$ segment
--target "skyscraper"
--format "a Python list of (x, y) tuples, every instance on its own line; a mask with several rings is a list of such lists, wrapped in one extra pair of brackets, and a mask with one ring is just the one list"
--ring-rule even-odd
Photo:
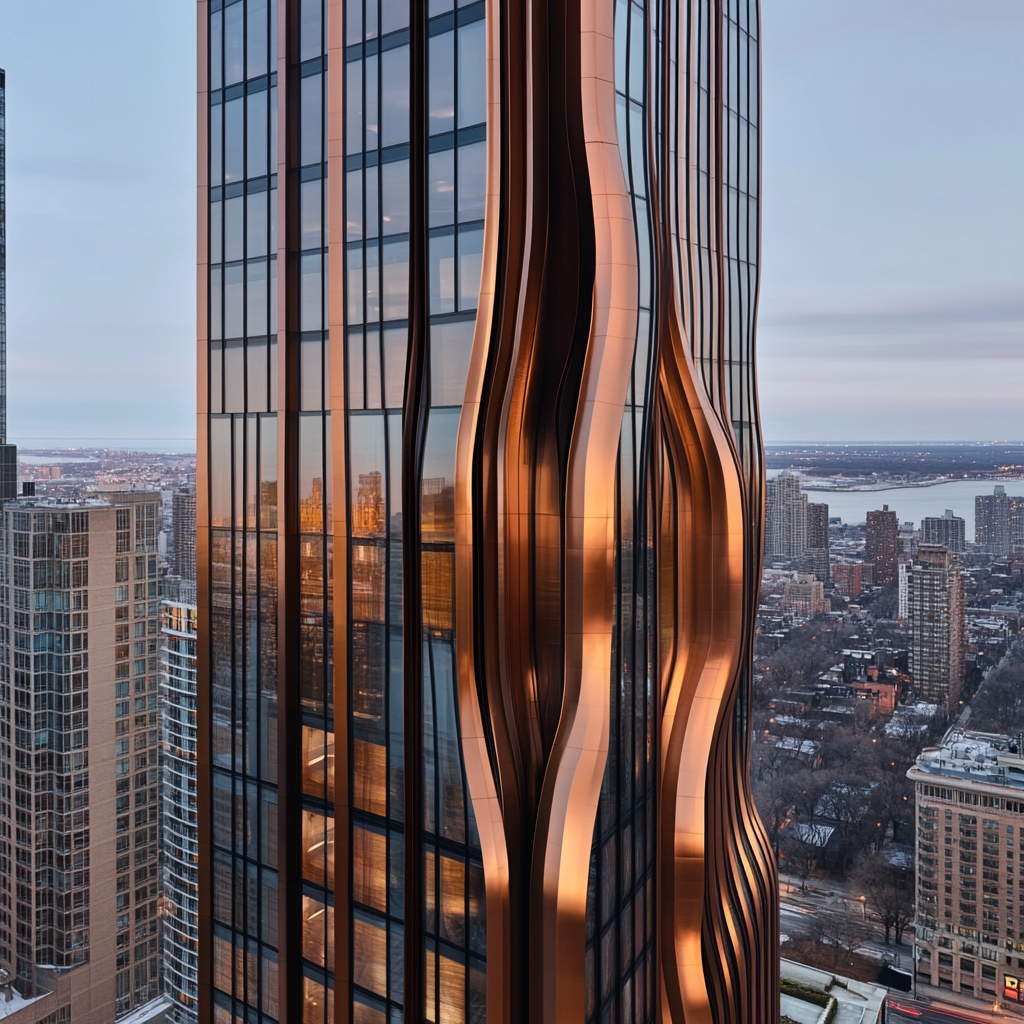
[(184, 580), (194, 582), (196, 578), (196, 493), (194, 487), (183, 487), (174, 493), (172, 500), (172, 515), (171, 526), (173, 537), (173, 568), (174, 574)]
[(897, 514), (889, 510), (888, 505), (883, 505), (883, 510), (867, 511), (866, 519), (865, 561), (874, 565), (873, 579), (876, 584), (889, 583), (896, 579), (899, 550)]
[(964, 667), (965, 591), (959, 558), (940, 546), (920, 544), (917, 561), (908, 574), (907, 589), (907, 603), (911, 637), (910, 656), (910, 670), (917, 696), (923, 700), (952, 707), (957, 701), (963, 679)]
[(679, 1019), (768, 1020), (778, 1011), (775, 863), (748, 792), (750, 656), (761, 552), (762, 464), (752, 357), (758, 279), (759, 7), (625, 2), (561, 6), (511, 4), (210, 0), (200, 10), (198, 628), (200, 882), (200, 1021), (334, 1020), (524, 1021), (653, 1020), (659, 1005)]
[(946, 509), (943, 517), (926, 517), (921, 520), (920, 543), (943, 546), (949, 551), (956, 554), (962, 554), (966, 551), (965, 538), (965, 522), (963, 518), (954, 516), (952, 510)]
[(829, 583), (830, 577), (829, 509), (827, 504), (819, 503), (807, 503), (807, 554), (809, 558), (809, 567), (815, 578), (823, 583)]
[(1006, 554), (1024, 551), (1024, 497), (1007, 495), (1004, 485), (995, 485), (993, 495), (980, 495), (975, 497), (975, 542), (992, 554)]
[(17, 495), (17, 461), (16, 446), (7, 443), (7, 425), (6, 322), (6, 188), (5, 171), (6, 149), (6, 86), (4, 69), (0, 69), (0, 501), (10, 500)]
[[(800, 477), (785, 470), (766, 483), (765, 554), (770, 557), (795, 558), (803, 556), (807, 548), (808, 514), (807, 496), (801, 492)], [(827, 532), (827, 515), (825, 526)]]
[(174, 1004), (168, 1018), (176, 1024), (190, 1024), (198, 1018), (198, 845), (196, 771), (196, 604), (183, 600), (164, 600), (161, 607), (161, 686), (160, 719), (162, 763), (161, 793), (162, 935), (163, 991)]
[(74, 502), (23, 498), (0, 507), (1, 612), (11, 628), (0, 663), (0, 717), (5, 722), (0, 842), (0, 961), (21, 997), (34, 1000), (31, 1019), (104, 1024), (159, 997), (157, 898), (157, 540), (158, 493), (128, 492)]

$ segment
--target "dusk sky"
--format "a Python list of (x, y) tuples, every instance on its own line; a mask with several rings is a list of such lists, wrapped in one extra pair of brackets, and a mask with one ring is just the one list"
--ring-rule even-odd
[[(1024, 119), (1023, 2), (1015, 0), (763, 0), (763, 236), (759, 363), (765, 441), (1022, 438), (1021, 395), (1024, 382)], [(7, 70), (8, 300), (9, 422), (12, 439), (194, 438), (195, 6), (187, 0), (145, 3), (0, 0), (0, 66)]]

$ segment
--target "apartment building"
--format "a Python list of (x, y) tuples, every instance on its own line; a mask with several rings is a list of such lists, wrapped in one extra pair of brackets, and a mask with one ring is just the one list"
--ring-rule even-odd
[(1019, 738), (953, 729), (946, 734), (940, 747), (924, 749), (907, 775), (916, 788), (917, 865), (914, 964), (920, 981), (980, 998), (1016, 1002), (1024, 989), (1024, 864), (1020, 853), (1024, 840), (1024, 763)]
[(962, 554), (966, 551), (965, 534), (965, 521), (962, 517), (954, 516), (952, 509), (946, 509), (942, 517), (926, 517), (921, 521), (920, 544), (942, 545), (951, 552), (957, 554)]
[(910, 670), (918, 698), (931, 703), (943, 703), (951, 707), (958, 698), (964, 675), (965, 591), (959, 557), (940, 546), (922, 544), (919, 548), (917, 560), (906, 576), (906, 611), (911, 633)]
[(879, 584), (891, 582), (896, 578), (899, 553), (899, 526), (896, 512), (889, 510), (888, 505), (883, 505), (883, 510), (867, 511), (866, 516), (865, 549), (865, 561), (873, 564), (873, 582)]
[(157, 541), (160, 495), (136, 492), (71, 502), (23, 497), (0, 508), (0, 741), (2, 745), (0, 804), (0, 968), (7, 971), (19, 998), (32, 1004), (6, 1016), (15, 1021), (50, 1020), (102, 1024), (151, 1003), (159, 994), (157, 911), (157, 702), (158, 660)]
[(807, 517), (806, 536), (808, 569), (822, 584), (827, 584), (830, 580), (829, 508), (827, 504), (809, 502), (807, 506)]
[[(807, 548), (808, 516), (808, 504), (806, 495), (801, 491), (800, 477), (785, 470), (766, 483), (765, 498), (765, 557), (792, 558), (803, 556)], [(825, 524), (827, 530), (827, 514)]]
[(197, 610), (193, 595), (181, 594), (179, 585), (179, 600), (165, 600), (162, 605), (161, 624), (162, 641), (161, 646), (162, 672), (160, 714), (162, 762), (161, 796), (162, 862), (161, 919), (162, 925), (163, 991), (174, 1004), (168, 1019), (176, 1024), (190, 1024), (197, 1020), (198, 996), (198, 847), (196, 773), (196, 642)]

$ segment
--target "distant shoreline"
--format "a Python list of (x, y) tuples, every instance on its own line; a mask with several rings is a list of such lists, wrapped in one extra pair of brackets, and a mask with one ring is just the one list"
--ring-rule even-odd
[[(962, 482), (965, 478), (959, 476), (950, 478), (918, 482), (886, 483), (874, 485), (853, 485), (845, 487), (811, 486), (801, 486), (801, 491), (812, 491), (818, 493), (871, 493), (890, 490), (900, 490), (916, 488), (926, 488), (953, 483)], [(995, 480), (1003, 480), (1012, 481), (1024, 479), (1018, 475), (1013, 477), (993, 478), (975, 481), (980, 484), (988, 484)]]

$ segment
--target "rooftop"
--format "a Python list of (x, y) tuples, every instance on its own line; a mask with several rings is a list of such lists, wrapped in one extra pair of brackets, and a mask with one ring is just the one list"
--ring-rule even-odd
[(1024, 792), (1024, 757), (1020, 754), (1021, 738), (995, 734), (969, 731), (954, 726), (944, 736), (941, 746), (923, 749), (910, 772), (939, 777), (1006, 787)]
[[(881, 986), (860, 982), (803, 965), (783, 958), (780, 962), (780, 975), (785, 987), (796, 986), (796, 991), (809, 992), (814, 991), (836, 999), (837, 1006), (830, 1019), (836, 1024), (875, 1024), (882, 1019), (887, 989)], [(826, 1016), (827, 1009), (794, 995), (783, 993), (781, 1000), (782, 1013), (801, 1024), (815, 1024)]]

